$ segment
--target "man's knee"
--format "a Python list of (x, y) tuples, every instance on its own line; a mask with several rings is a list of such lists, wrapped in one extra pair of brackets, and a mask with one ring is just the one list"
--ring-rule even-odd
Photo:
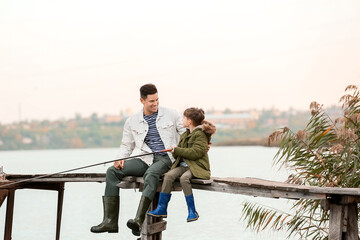
[(121, 178), (123, 178), (125, 175), (122, 171), (117, 169), (113, 166), (112, 166), (108, 168), (106, 172), (106, 177), (107, 179), (111, 178), (115, 178), (114, 177), (118, 179)]
[(144, 177), (144, 181), (149, 178), (160, 178), (160, 174), (155, 172), (149, 171), (148, 171), (144, 174), (143, 179)]
[(115, 168), (116, 167), (112, 166), (108, 168), (106, 172), (106, 176), (114, 175), (115, 173)]

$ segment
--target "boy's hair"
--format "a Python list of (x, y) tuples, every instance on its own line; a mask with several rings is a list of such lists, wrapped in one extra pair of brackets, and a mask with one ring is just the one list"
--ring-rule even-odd
[(184, 112), (184, 116), (193, 121), (194, 126), (198, 126), (198, 125), (202, 124), (202, 123), (205, 118), (205, 114), (203, 110), (204, 109), (192, 107), (187, 109)]
[(156, 94), (157, 93), (157, 89), (155, 85), (153, 84), (147, 84), (143, 85), (140, 89), (140, 97), (145, 100), (146, 99), (148, 95)]

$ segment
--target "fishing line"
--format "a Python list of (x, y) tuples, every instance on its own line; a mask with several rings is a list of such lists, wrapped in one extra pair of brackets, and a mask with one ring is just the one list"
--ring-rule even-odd
[(26, 182), (42, 178), (53, 176), (59, 174), (67, 173), (70, 172), (83, 169), (92, 167), (100, 165), (114, 162), (123, 160), (127, 160), (127, 159), (140, 157), (154, 154), (168, 152), (172, 150), (173, 149), (164, 149), (166, 150), (157, 151), (149, 153), (142, 154), (133, 156), (126, 157), (124, 158), (111, 160), (99, 163), (89, 165), (72, 169), (62, 171), (54, 173), (43, 175), (31, 178), (18, 181), (10, 183), (4, 185), (0, 185), (0, 188), (2, 188), (14, 185), (20, 183)]

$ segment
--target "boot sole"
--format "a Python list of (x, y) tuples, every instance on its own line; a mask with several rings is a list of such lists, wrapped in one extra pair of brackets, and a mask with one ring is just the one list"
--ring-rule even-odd
[(140, 231), (139, 226), (135, 223), (131, 222), (127, 222), (127, 227), (131, 229), (133, 234), (133, 235), (138, 236), (140, 236)]
[(167, 215), (157, 215), (149, 213), (146, 214), (153, 217), (158, 217), (167, 218)]
[(192, 222), (198, 220), (198, 218), (193, 219), (187, 220), (187, 222)]
[(199, 216), (198, 214), (196, 218), (187, 220), (187, 222), (192, 222), (198, 220)]
[(106, 233), (104, 232), (113, 233), (118, 233), (119, 232), (118, 229), (116, 230), (111, 230), (97, 231), (89, 230), (93, 233)]
[(132, 230), (132, 234), (135, 236), (140, 236), (140, 232), (139, 232)]

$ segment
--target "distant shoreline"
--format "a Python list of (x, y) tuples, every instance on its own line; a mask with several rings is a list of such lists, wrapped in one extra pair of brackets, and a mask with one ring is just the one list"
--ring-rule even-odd
[[(255, 139), (241, 139), (229, 140), (212, 143), (211, 146), (255, 146), (272, 147), (278, 147), (280, 143), (273, 143), (269, 146), (268, 143), (268, 138), (257, 138)], [(70, 149), (82, 149), (103, 148), (117, 148), (118, 146), (114, 147), (104, 146), (92, 147), (94, 146), (89, 147), (83, 146), (85, 147), (63, 148), (62, 147), (56, 148), (38, 148), (20, 149), (22, 148), (16, 149), (0, 149), (0, 153), (2, 151), (16, 151), (35, 150), (49, 150)]]
[(230, 140), (218, 142), (213, 144), (213, 146), (257, 146), (272, 147), (278, 147), (279, 145), (279, 143), (273, 143), (269, 146), (268, 143), (268, 138), (257, 138), (255, 139), (240, 139)]

